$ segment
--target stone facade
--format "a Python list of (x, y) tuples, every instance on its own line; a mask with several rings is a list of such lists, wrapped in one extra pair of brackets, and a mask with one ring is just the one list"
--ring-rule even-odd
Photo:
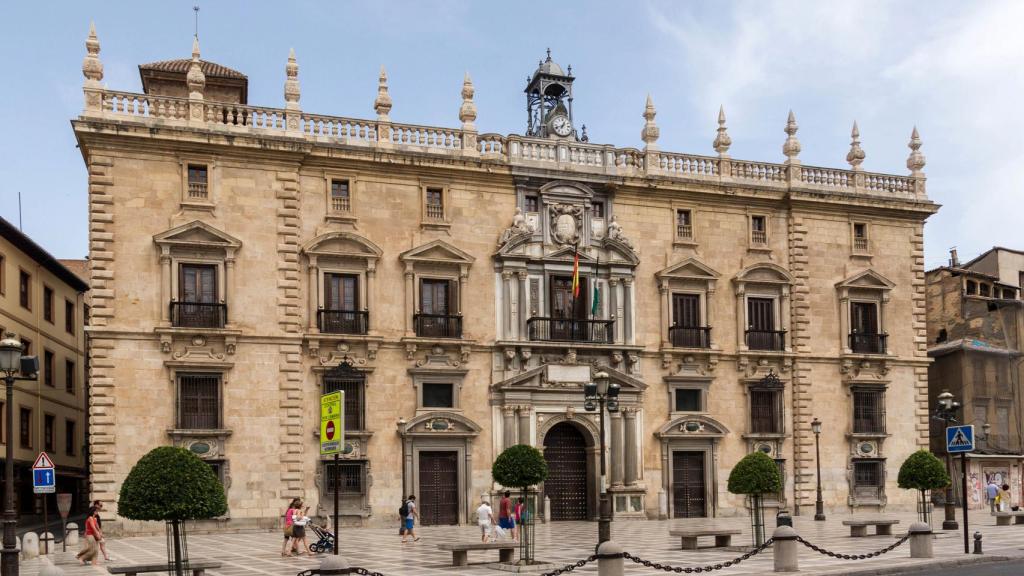
[[(297, 60), (289, 55), (282, 110), (216, 102), (206, 97), (197, 44), (187, 76), (188, 98), (102, 89), (98, 40), (87, 42), (85, 110), (72, 124), (89, 170), (93, 311), (93, 485), (96, 497), (112, 501), (129, 468), (146, 449), (171, 442), (191, 447), (219, 469), (227, 487), (232, 526), (272, 526), (288, 498), (302, 495), (327, 514), (331, 476), (317, 453), (318, 395), (325, 389), (345, 389), (348, 445), (341, 469), (344, 521), (372, 526), (392, 523), (402, 494), (416, 493), (426, 522), (464, 522), (481, 494), (495, 493), (489, 466), (503, 447), (531, 443), (546, 451), (555, 470), (539, 493), (550, 518), (594, 518), (600, 486), (597, 414), (586, 410), (581, 386), (600, 368), (621, 388), (619, 411), (608, 415), (608, 483), (618, 517), (744, 514), (744, 500), (724, 490), (731, 465), (751, 450), (768, 451), (784, 471), (785, 489), (771, 501), (800, 513), (814, 504), (812, 417), (823, 419), (822, 472), (828, 508), (912, 506), (914, 496), (895, 489), (895, 469), (908, 453), (927, 444), (927, 363), (924, 328), (923, 220), (937, 209), (927, 198), (916, 129), (911, 144), (910, 177), (863, 172), (863, 151), (851, 155), (852, 171), (801, 166), (796, 120), (789, 114), (784, 164), (733, 160), (723, 111), (712, 157), (658, 151), (654, 102), (643, 107), (643, 150), (595, 144), (573, 125), (569, 73), (547, 58), (530, 83), (531, 136), (478, 134), (471, 78), (461, 85), (460, 129), (391, 123), (392, 102), (382, 68), (372, 120), (314, 115), (301, 110)], [(578, 256), (580, 294), (573, 296), (572, 273)], [(205, 381), (214, 398), (196, 396)], [(869, 415), (855, 423), (854, 405)]]

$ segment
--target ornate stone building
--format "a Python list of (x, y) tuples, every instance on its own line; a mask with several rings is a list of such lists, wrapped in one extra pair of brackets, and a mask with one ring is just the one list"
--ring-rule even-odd
[[(346, 390), (347, 451), (339, 473), (345, 522), (379, 525), (393, 521), (402, 493), (417, 493), (424, 523), (465, 522), (479, 495), (495, 491), (489, 467), (497, 452), (518, 442), (536, 445), (552, 462), (552, 476), (540, 490), (553, 520), (595, 517), (600, 480), (597, 416), (585, 410), (582, 386), (599, 368), (621, 387), (621, 410), (609, 415), (607, 481), (617, 517), (713, 516), (743, 513), (744, 501), (724, 490), (728, 472), (742, 455), (761, 449), (777, 459), (786, 487), (772, 502), (801, 512), (814, 501), (812, 417), (822, 418), (824, 494), (829, 508), (911, 506), (914, 498), (895, 489), (895, 469), (908, 453), (927, 444), (927, 377), (922, 240), (923, 221), (938, 207), (927, 199), (916, 130), (910, 144), (909, 177), (864, 172), (856, 128), (846, 170), (802, 166), (792, 113), (785, 127), (785, 163), (739, 161), (727, 155), (731, 142), (722, 113), (712, 156), (660, 152), (654, 104), (647, 99), (639, 149), (592, 143), (573, 117), (573, 72), (546, 58), (525, 88), (529, 119), (525, 135), (479, 134), (471, 78), (463, 79), (457, 129), (393, 123), (387, 75), (381, 70), (372, 120), (320, 115), (301, 110), (297, 59), (286, 60), (283, 109), (250, 106), (243, 74), (200, 59), (197, 41), (191, 59), (141, 65), (145, 94), (103, 88), (98, 39), (91, 31), (84, 63), (85, 110), (72, 122), (89, 174), (92, 287), (93, 485), (96, 497), (112, 501), (134, 460), (156, 444), (188, 446), (217, 469), (226, 482), (232, 525), (272, 525), (288, 497), (303, 496), (329, 513), (335, 471), (317, 456), (318, 396), (323, 390)], [(574, 295), (572, 276), (578, 254), (580, 287)]]

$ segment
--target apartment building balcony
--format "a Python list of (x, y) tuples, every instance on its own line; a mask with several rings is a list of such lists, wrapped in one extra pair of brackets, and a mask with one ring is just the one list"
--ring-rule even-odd
[(320, 332), (326, 334), (341, 334), (364, 335), (368, 334), (368, 311), (359, 311), (324, 309), (320, 309), (317, 313), (317, 327)]
[(694, 327), (672, 326), (668, 332), (670, 342), (673, 347), (680, 348), (694, 348), (705, 349), (710, 348), (710, 327)]
[(532, 317), (527, 320), (528, 339), (532, 341), (571, 342), (609, 344), (613, 343), (614, 335), (613, 326), (615, 320), (581, 320), (565, 318)]

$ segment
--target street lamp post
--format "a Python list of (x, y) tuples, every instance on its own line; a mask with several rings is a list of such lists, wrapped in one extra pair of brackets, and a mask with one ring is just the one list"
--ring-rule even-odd
[(815, 417), (810, 425), (815, 438), (816, 457), (817, 479), (817, 494), (814, 521), (825, 521), (826, 517), (824, 513), (823, 504), (821, 478), (820, 449), (819, 437), (821, 432), (822, 422)]
[(600, 462), (600, 473), (601, 489), (599, 497), (599, 520), (598, 545), (611, 539), (610, 529), (611, 515), (611, 504), (608, 496), (606, 484), (605, 441), (605, 408), (609, 412), (618, 412), (618, 397), (620, 389), (619, 384), (609, 383), (609, 375), (603, 370), (593, 375), (593, 381), (584, 385), (585, 407), (587, 411), (599, 410)]
[[(4, 576), (19, 576), (18, 552), (16, 546), (16, 514), (14, 506), (14, 472), (13, 425), (14, 381), (19, 380), (35, 380), (39, 362), (33, 357), (22, 357), (23, 344), (9, 331), (0, 342), (0, 367), (6, 388), (6, 445), (4, 478), (5, 482), (2, 548), (0, 552), (0, 573)], [(33, 377), (19, 377), (15, 375), (28, 371)]]
[[(946, 487), (945, 496), (943, 530), (957, 530), (959, 526), (956, 519), (952, 480), (952, 472), (951, 457), (947, 449), (945, 456), (946, 470), (952, 482)], [(955, 412), (961, 405), (955, 401), (952, 394), (947, 390), (939, 394), (937, 398), (938, 404), (932, 417), (943, 421), (946, 428), (956, 421)]]

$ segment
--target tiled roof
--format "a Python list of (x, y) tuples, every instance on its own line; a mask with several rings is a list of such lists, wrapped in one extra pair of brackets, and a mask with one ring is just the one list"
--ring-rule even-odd
[[(191, 59), (185, 58), (180, 59), (160, 61), (139, 65), (140, 70), (151, 70), (186, 74), (191, 63)], [(200, 67), (205, 76), (209, 76), (226, 78), (247, 79), (246, 75), (225, 66), (212, 62), (200, 60)]]
[(88, 282), (89, 278), (88, 265), (88, 260), (84, 259), (58, 259), (58, 262), (85, 282)]
[(0, 216), (0, 235), (17, 248), (74, 289), (82, 293), (89, 289), (88, 284), (81, 278), (62, 264), (48, 252), (40, 246), (5, 219)]

